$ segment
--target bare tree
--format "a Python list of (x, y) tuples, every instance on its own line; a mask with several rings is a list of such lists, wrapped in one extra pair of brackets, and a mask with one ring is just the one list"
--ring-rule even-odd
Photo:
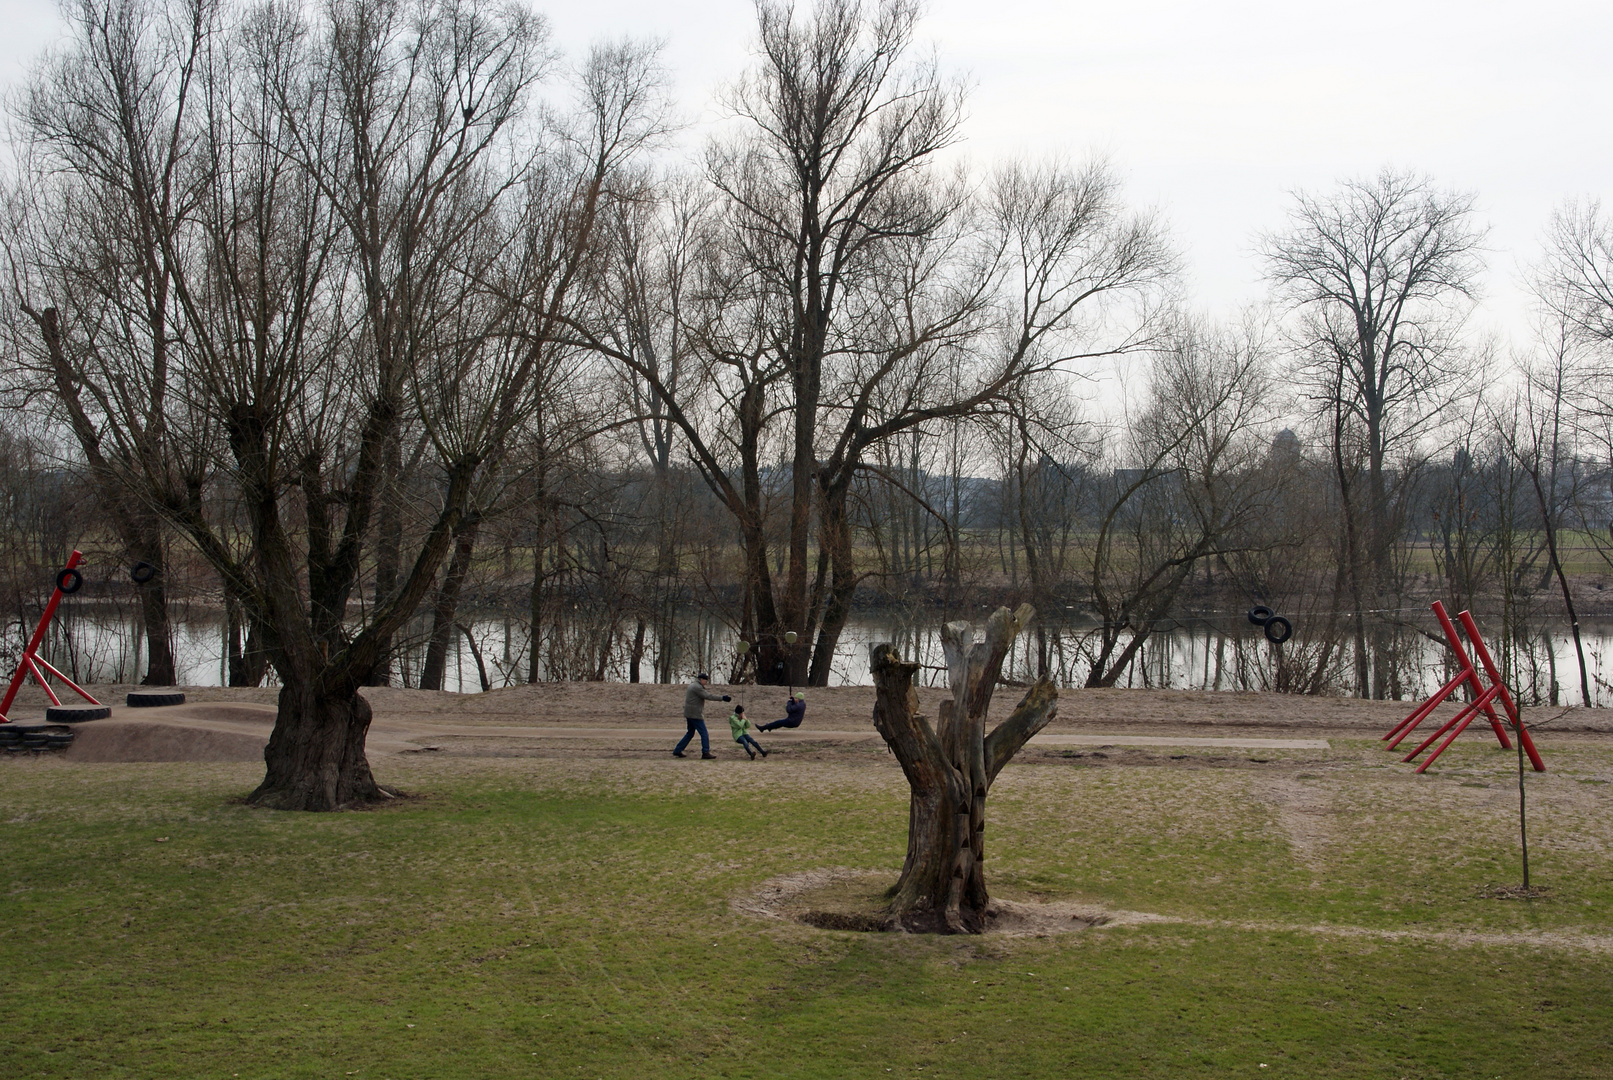
[[(560, 341), (565, 318), (609, 260), (607, 224), (619, 216), (610, 207), (625, 193), (614, 191), (634, 157), (655, 143), (665, 130), (664, 80), (654, 45), (625, 41), (593, 48), (577, 73), (580, 101), (572, 113), (561, 118), (554, 142), (526, 171), (512, 250), (491, 291), (511, 308), (510, 324), (502, 330), (497, 357), (467, 357), (467, 365), (484, 364), (494, 373), (511, 372), (538, 409), (527, 417), (499, 417), (506, 434), (492, 449), (473, 500), (473, 512), (455, 534), (454, 550), (432, 603), (433, 620), (420, 688), (442, 689), (448, 644), (455, 630), (459, 599), (483, 521), (508, 507), (513, 488), (523, 498), (543, 499), (543, 477), (550, 462), (613, 422), (598, 409), (579, 409), (575, 388), (588, 380), (586, 357)], [(496, 381), (487, 391), (503, 390)]]
[[(909, 0), (888, 0), (871, 9), (850, 0), (829, 0), (805, 16), (766, 1), (757, 5), (761, 62), (731, 95), (746, 134), (712, 147), (707, 172), (718, 196), (719, 229), (701, 278), (705, 317), (691, 321), (704, 375), (679, 394), (656, 384), (702, 475), (739, 525), (747, 572), (740, 630), (757, 644), (758, 679), (825, 684), (857, 587), (868, 571), (857, 563), (849, 499), (871, 449), (930, 423), (971, 416), (1001, 399), (1025, 374), (1138, 344), (1143, 318), (1101, 339), (1088, 315), (1112, 297), (1146, 293), (1170, 267), (1157, 226), (1121, 210), (1113, 177), (1102, 167), (1012, 166), (999, 171), (984, 197), (974, 200), (961, 178), (940, 173), (934, 158), (957, 138), (962, 89), (939, 74), (933, 61), (908, 61), (918, 7)], [(596, 328), (588, 337), (653, 386), (659, 377), (638, 355), (613, 347)], [(783, 521), (778, 538), (770, 528), (775, 491)], [(784, 548), (778, 575), (768, 553), (775, 543)]]
[(1133, 429), (1134, 468), (1116, 471), (1113, 491), (1097, 527), (1090, 558), (1090, 600), (1100, 620), (1093, 644), (1087, 686), (1111, 686), (1124, 673), (1160, 619), (1167, 615), (1195, 567), (1206, 559), (1226, 557), (1274, 542), (1259, 526), (1276, 493), (1272, 473), (1259, 467), (1270, 435), (1271, 403), (1265, 344), (1254, 328), (1223, 332), (1185, 322), (1178, 327), (1171, 346), (1155, 354), (1148, 403)]
[(1262, 238), (1267, 271), (1279, 301), (1295, 315), (1291, 328), (1301, 374), (1329, 419), (1326, 424), (1342, 511), (1356, 633), (1357, 690), (1364, 696), (1398, 696), (1398, 671), (1390, 644), (1391, 625), (1378, 619), (1368, 628), (1368, 611), (1398, 608), (1395, 557), (1414, 442), (1464, 387), (1461, 332), (1480, 267), (1478, 252), (1483, 233), (1472, 223), (1473, 195), (1438, 190), (1429, 179), (1386, 170), (1371, 180), (1347, 180), (1329, 197), (1298, 193), (1289, 230)]
[(654, 680), (672, 682), (677, 605), (680, 595), (682, 534), (688, 523), (686, 477), (677, 455), (680, 433), (668, 410), (668, 403), (686, 399), (686, 381), (700, 378), (690, 341), (691, 296), (702, 247), (710, 241), (712, 195), (696, 176), (675, 174), (658, 179), (645, 177), (631, 196), (617, 200), (612, 232), (613, 258), (602, 285), (608, 309), (618, 314), (604, 329), (618, 353), (639, 358), (636, 365), (617, 365), (624, 398), (618, 405), (621, 414), (632, 417), (639, 450), (650, 468), (649, 507), (654, 553), (637, 616), (629, 680), (639, 682), (646, 633), (652, 626), (657, 644)]
[(8, 307), (27, 320), (6, 319), (16, 356), (23, 358), (23, 389), (53, 399), (129, 560), (147, 563), (158, 571), (140, 587), (148, 661), (143, 683), (169, 685), (175, 680), (161, 516), (137, 491), (170, 468), (168, 427), (174, 356), (181, 320), (174, 280), (180, 238), (197, 208), (191, 147), (202, 126), (204, 63), (218, 30), (218, 5), (211, 0), (154, 5), (138, 0), (82, 0), (64, 6), (72, 33), (70, 47), (40, 67), (14, 113), (22, 173), (10, 193), (5, 245), (11, 284)]
[[(585, 115), (618, 128), (582, 175), (543, 167), (564, 154), (559, 144), (518, 140), (534, 86), (548, 65), (542, 21), (518, 8), (469, 0), (391, 4), (341, 0), (313, 20), (299, 9), (269, 6), (246, 13), (196, 51), (198, 123), (184, 143), (190, 217), (161, 247), (178, 314), (167, 457), (123, 481), (167, 516), (223, 577), (257, 631), (282, 684), (277, 721), (264, 755), (268, 770), (252, 801), (282, 808), (329, 809), (386, 796), (363, 755), (371, 709), (358, 692), (432, 585), (444, 560), (474, 532), (513, 440), (542, 408), (554, 325), (569, 293), (558, 281), (592, 272), (590, 229), (625, 143), (611, 139), (640, 126), (639, 99)], [(417, 440), (421, 450), (412, 557), (401, 559), (395, 590), (355, 618), (353, 610), (393, 450)], [(643, 54), (627, 47), (581, 78), (586, 99), (632, 92)]]
[(1549, 352), (1528, 370), (1519, 423), (1503, 426), (1507, 450), (1528, 476), (1544, 533), (1549, 567), (1560, 589), (1575, 648), (1583, 706), (1590, 707), (1592, 702), (1579, 620), (1559, 545), (1563, 524), (1569, 509), (1579, 503), (1580, 475), (1573, 452), (1573, 418), (1569, 399), (1580, 380), (1573, 362), (1575, 328), (1559, 319), (1545, 344)]
[(1603, 212), (1599, 200), (1592, 199), (1585, 202), (1569, 201), (1552, 214), (1545, 240), (1545, 255), (1532, 274), (1534, 290), (1543, 307), (1577, 340), (1601, 343), (1613, 342), (1613, 223)]

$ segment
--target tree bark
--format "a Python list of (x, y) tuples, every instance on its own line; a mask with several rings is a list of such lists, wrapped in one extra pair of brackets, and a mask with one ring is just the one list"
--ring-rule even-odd
[(975, 643), (968, 623), (949, 623), (942, 633), (953, 697), (942, 703), (937, 729), (918, 710), (912, 678), (919, 665), (904, 661), (886, 642), (871, 646), (871, 666), (876, 687), (875, 725), (901, 764), (910, 786), (909, 842), (902, 873), (891, 895), (889, 918), (892, 925), (919, 932), (978, 933), (987, 928), (990, 898), (984, 875), (985, 804), (995, 777), (1025, 742), (1056, 716), (1057, 689), (1045, 678), (1033, 685), (1005, 722), (986, 735), (985, 719), (1000, 671), (1014, 638), (1035, 612), (1024, 604), (1015, 613), (999, 607), (988, 622), (984, 639)]
[(419, 685), (421, 690), (442, 690), (445, 676), (447, 651), (454, 632), (460, 591), (470, 568), (480, 520), (472, 519), (456, 535), (456, 546), (433, 605), (433, 623)]
[(284, 810), (331, 811), (395, 797), (396, 792), (375, 783), (363, 748), (372, 713), (370, 705), (354, 687), (325, 688), (311, 681), (296, 679), (285, 683), (280, 690), (276, 723), (265, 751), (266, 775), (259, 787), (248, 797), (249, 804)]
[(138, 587), (147, 646), (147, 671), (140, 684), (151, 686), (172, 686), (177, 682), (175, 660), (172, 645), (172, 629), (167, 604), (164, 572), (166, 565), (161, 544), (158, 524), (150, 514), (144, 514), (139, 524), (137, 535), (140, 543), (131, 552), (136, 562), (143, 561), (157, 568), (158, 572), (148, 581)]
[(226, 616), (228, 627), (228, 685), (232, 687), (256, 687), (261, 685), (268, 663), (257, 628), (249, 625), (245, 627), (245, 641), (243, 646), (243, 624), (246, 620), (241, 604), (225, 589)]
[[(387, 496), (381, 500), (377, 515), (376, 563), (373, 602), (377, 609), (396, 592), (402, 559), (402, 496), (401, 479), (403, 471), (400, 436), (395, 432), (388, 437), (384, 458), (383, 486)], [(366, 686), (390, 686), (393, 655), (393, 643), (389, 637), (379, 648), (375, 666), (365, 679)]]

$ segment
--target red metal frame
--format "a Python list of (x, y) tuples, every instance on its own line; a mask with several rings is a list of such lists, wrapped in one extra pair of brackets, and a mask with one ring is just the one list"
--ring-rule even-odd
[[(1448, 643), (1461, 668), (1459, 674), (1428, 699), (1382, 738), (1389, 743), (1389, 749), (1393, 749), (1447, 698), (1461, 688), (1463, 683), (1470, 680), (1475, 694), (1482, 695), (1486, 688), (1481, 681), (1441, 601), (1435, 601), (1431, 606), (1442, 627)], [(1511, 747), (1504, 729), (1490, 704), (1486, 702), (1482, 707), (1503, 749)]]
[(1435, 601), (1432, 606), (1461, 669), (1460, 673), (1424, 702), (1382, 738), (1392, 750), (1441, 703), (1468, 682), (1478, 696), (1401, 760), (1407, 762), (1414, 760), (1443, 736), (1444, 740), (1415, 771), (1421, 774), (1440, 756), (1481, 712), (1488, 718), (1502, 748), (1512, 748), (1505, 729), (1492, 705), (1498, 698), (1536, 772), (1546, 769), (1522, 721), (1516, 705), (1504, 684), (1470, 613), (1464, 610), (1457, 616), (1490, 682), (1487, 687), (1474, 666), (1441, 602)]
[(1537, 773), (1545, 771), (1545, 767), (1526, 728), (1522, 725), (1520, 712), (1505, 686), (1469, 612), (1459, 612), (1458, 617), (1474, 646), (1474, 650), (1491, 681), (1518, 735), (1521, 744)]
[[(9, 710), (25, 677), (30, 673), (54, 706), (62, 703), (51, 688), (45, 676), (47, 671), (91, 704), (101, 704), (88, 693), (38, 655), (37, 651), (64, 594), (58, 585), (54, 590), (45, 608), (39, 623), (24, 652), (0, 705), (0, 723), (10, 722), (8, 718)], [(63, 570), (77, 569), (83, 562), (82, 553), (75, 549)]]

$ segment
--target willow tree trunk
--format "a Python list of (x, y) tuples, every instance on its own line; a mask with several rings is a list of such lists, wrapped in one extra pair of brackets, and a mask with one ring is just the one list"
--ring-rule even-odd
[(454, 552), (433, 604), (433, 623), (418, 689), (439, 691), (444, 689), (447, 653), (454, 632), (460, 593), (470, 568), (480, 522), (475, 518), (456, 534)]
[(948, 623), (942, 634), (953, 698), (942, 703), (936, 728), (920, 713), (912, 679), (919, 665), (902, 660), (890, 644), (871, 646), (871, 668), (876, 686), (875, 725), (899, 761), (910, 784), (909, 843), (902, 873), (892, 893), (889, 915), (892, 924), (918, 932), (979, 933), (987, 927), (990, 898), (984, 875), (985, 804), (996, 776), (1022, 745), (1056, 716), (1057, 690), (1045, 677), (1032, 686), (1005, 721), (987, 735), (985, 721), (993, 691), (1013, 639), (1035, 613), (1028, 604), (1013, 612), (1000, 607), (988, 622), (984, 639), (976, 643), (968, 623)]
[(330, 811), (391, 798), (396, 793), (375, 783), (365, 752), (365, 742), (372, 715), (370, 704), (358, 693), (357, 684), (328, 688), (313, 680), (287, 680), (279, 691), (277, 720), (264, 754), (266, 771), (263, 782), (247, 799), (250, 804), (284, 810)]
[(146, 514), (138, 534), (139, 543), (132, 552), (137, 561), (144, 561), (158, 570), (149, 580), (138, 585), (147, 649), (147, 670), (141, 681), (141, 685), (172, 686), (177, 682), (175, 659), (172, 646), (173, 637), (167, 601), (164, 571), (168, 568), (160, 540), (159, 527), (154, 515)]

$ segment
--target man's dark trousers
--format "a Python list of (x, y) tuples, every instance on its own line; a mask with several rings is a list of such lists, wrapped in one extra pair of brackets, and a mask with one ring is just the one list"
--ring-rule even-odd
[(704, 719), (686, 717), (687, 732), (674, 749), (674, 753), (679, 754), (683, 753), (693, 737), (698, 732), (701, 742), (703, 756), (709, 756), (709, 735)]

